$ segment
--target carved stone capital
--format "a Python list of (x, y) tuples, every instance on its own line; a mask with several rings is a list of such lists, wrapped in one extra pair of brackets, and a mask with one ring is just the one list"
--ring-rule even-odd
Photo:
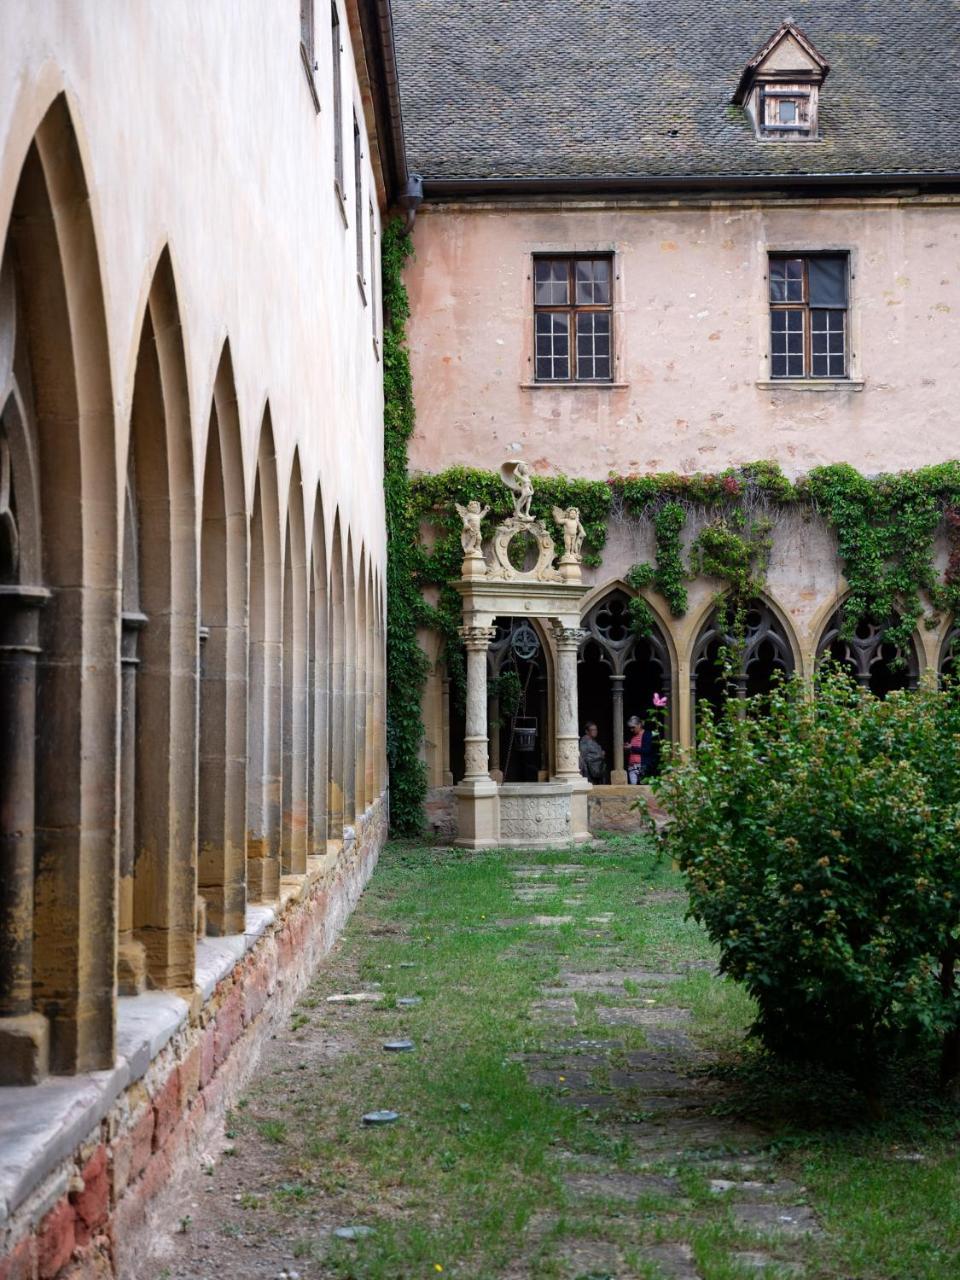
[(468, 650), (484, 652), (496, 635), (496, 629), (492, 627), (468, 626), (461, 626), (457, 631)]
[(588, 632), (579, 627), (567, 627), (558, 622), (554, 622), (552, 628), (554, 638), (559, 651), (576, 651), (587, 637)]

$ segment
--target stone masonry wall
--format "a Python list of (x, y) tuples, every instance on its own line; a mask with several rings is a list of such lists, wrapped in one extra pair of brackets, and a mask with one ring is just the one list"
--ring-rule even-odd
[(256, 1065), (265, 1043), (289, 1013), (322, 956), (331, 948), (371, 875), (386, 833), (386, 804), (380, 798), (358, 822), (356, 837), (325, 857), (315, 859), (307, 877), (291, 890), (275, 921), (202, 1004), (197, 995), (187, 1022), (151, 1062), (144, 1075), (124, 1089), (104, 1116), (43, 1179), (0, 1230), (0, 1280), (87, 1280), (128, 1275), (139, 1240), (176, 1193), (177, 1174), (188, 1162), (197, 1160)]

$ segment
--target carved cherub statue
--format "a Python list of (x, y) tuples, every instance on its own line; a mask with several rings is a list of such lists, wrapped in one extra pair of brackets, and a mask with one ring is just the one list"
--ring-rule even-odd
[(534, 519), (530, 509), (533, 494), (533, 487), (529, 464), (522, 460), (505, 463), (501, 468), (501, 476), (505, 484), (512, 490), (514, 497), (514, 517), (526, 521)]
[(552, 510), (553, 519), (562, 529), (564, 541), (564, 555), (574, 557), (579, 560), (585, 535), (585, 531), (580, 521), (578, 508), (572, 507), (565, 510), (555, 506)]
[(463, 528), (461, 534), (461, 544), (466, 557), (474, 559), (482, 555), (482, 543), (481, 522), (484, 516), (488, 514), (489, 508), (485, 506), (481, 508), (480, 503), (475, 499), (469, 501), (465, 508), (458, 503), (454, 504), (463, 522)]

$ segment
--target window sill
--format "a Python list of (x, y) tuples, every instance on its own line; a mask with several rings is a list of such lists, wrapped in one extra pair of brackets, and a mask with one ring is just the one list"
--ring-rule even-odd
[(368, 301), (366, 283), (361, 274), (357, 271), (356, 275), (356, 279), (359, 292), (365, 307), (368, 305)]
[(758, 380), (756, 386), (761, 389), (768, 390), (783, 390), (813, 392), (821, 392), (844, 391), (861, 392), (864, 388), (866, 383), (862, 380), (850, 379), (823, 379), (815, 378), (799, 379), (781, 378), (783, 379)]
[(314, 106), (316, 114), (320, 114), (321, 106), (317, 91), (315, 80), (315, 71), (309, 53), (301, 41), (300, 48), (301, 60), (307, 80), (308, 87)]
[(338, 207), (345, 229), (349, 227), (348, 217), (346, 207), (346, 200), (345, 195), (338, 181), (335, 178), (334, 185), (334, 189)]
[(519, 385), (521, 390), (557, 390), (566, 391), (599, 390), (604, 391), (627, 388), (630, 384), (623, 382), (606, 382), (596, 381), (574, 382), (557, 382), (541, 381), (539, 382), (521, 382)]

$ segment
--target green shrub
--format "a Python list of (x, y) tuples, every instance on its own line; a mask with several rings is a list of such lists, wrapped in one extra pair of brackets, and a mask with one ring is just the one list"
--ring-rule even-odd
[(715, 720), (705, 704), (700, 711), (696, 754), (673, 754), (658, 787), (673, 820), (666, 839), (687, 880), (693, 913), (721, 949), (721, 970), (748, 986), (760, 1009), (754, 1030), (769, 1049), (784, 1058), (842, 1068), (868, 1089), (886, 1060), (902, 1051), (940, 1044), (943, 1079), (954, 1078), (960, 1069), (960, 1000), (955, 973), (960, 937), (960, 693), (952, 688), (893, 693), (883, 702), (858, 688), (839, 670), (821, 674), (814, 699), (798, 678), (782, 683), (761, 704), (730, 699)]

